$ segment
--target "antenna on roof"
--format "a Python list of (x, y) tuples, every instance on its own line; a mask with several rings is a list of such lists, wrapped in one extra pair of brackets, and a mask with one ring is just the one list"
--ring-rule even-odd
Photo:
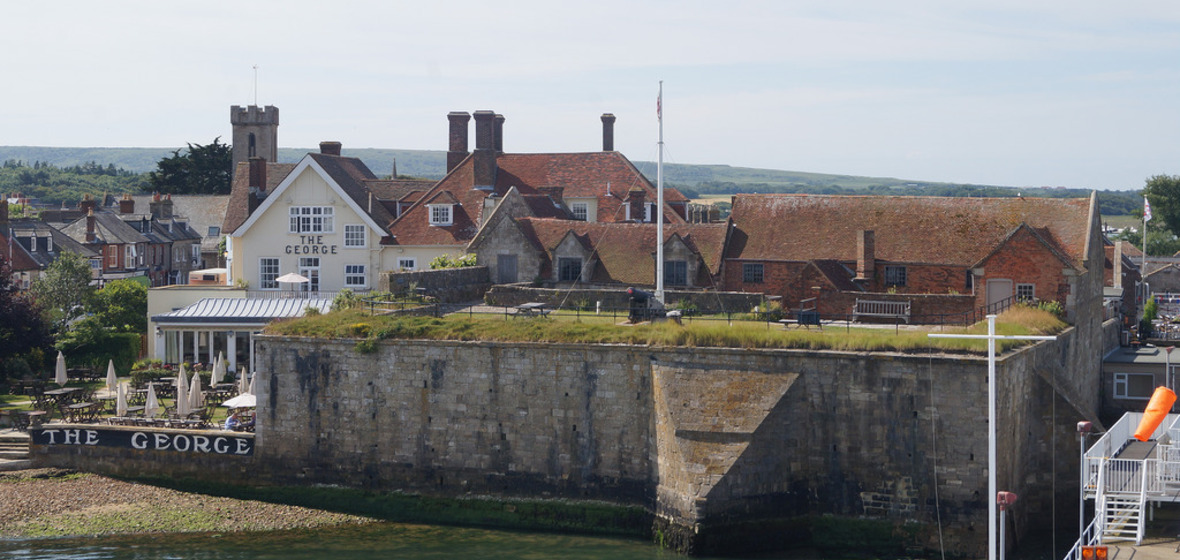
[(258, 69), (258, 64), (252, 65), (254, 77), (253, 86), (253, 104), (257, 107), (257, 95)]

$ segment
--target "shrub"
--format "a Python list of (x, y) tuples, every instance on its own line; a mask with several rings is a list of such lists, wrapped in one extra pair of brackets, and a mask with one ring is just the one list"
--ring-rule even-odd
[(304, 316), (309, 317), (315, 317), (321, 315), (319, 308), (312, 306), (308, 306), (304, 308)]
[(356, 308), (360, 307), (363, 303), (362, 298), (352, 290), (348, 288), (343, 288), (336, 296), (333, 300), (331, 307), (331, 311), (338, 311)]

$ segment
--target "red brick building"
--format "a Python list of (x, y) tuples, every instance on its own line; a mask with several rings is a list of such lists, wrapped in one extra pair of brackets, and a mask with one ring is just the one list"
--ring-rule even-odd
[(1091, 267), (1105, 263), (1096, 199), (895, 197), (867, 196), (738, 195), (733, 198), (733, 230), (726, 253), (723, 276), (726, 289), (782, 296), (785, 307), (797, 308), (802, 300), (816, 296), (820, 314), (833, 317), (852, 315), (856, 300), (908, 302), (913, 322), (931, 322), (1021, 299), (1058, 301), (1071, 315), (1080, 295), (1088, 302), (1096, 286), (1101, 298), (1102, 267), (1089, 274)]

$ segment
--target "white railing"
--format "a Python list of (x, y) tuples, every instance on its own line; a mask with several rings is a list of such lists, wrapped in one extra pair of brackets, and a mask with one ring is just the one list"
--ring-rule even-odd
[(1099, 526), (1100, 515), (1095, 515), (1090, 524), (1086, 526), (1078, 540), (1074, 544), (1070, 551), (1066, 555), (1062, 560), (1083, 560), (1081, 556), (1081, 547), (1086, 546), (1092, 546), (1098, 543), (1101, 534), (1098, 530)]

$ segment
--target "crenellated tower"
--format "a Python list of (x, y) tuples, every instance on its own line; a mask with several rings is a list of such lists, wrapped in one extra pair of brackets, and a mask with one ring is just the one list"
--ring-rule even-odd
[(232, 143), (232, 155), (234, 170), (241, 163), (255, 156), (264, 158), (267, 162), (277, 162), (277, 128), (279, 124), (279, 110), (273, 106), (259, 107), (255, 105), (244, 107), (231, 105)]

